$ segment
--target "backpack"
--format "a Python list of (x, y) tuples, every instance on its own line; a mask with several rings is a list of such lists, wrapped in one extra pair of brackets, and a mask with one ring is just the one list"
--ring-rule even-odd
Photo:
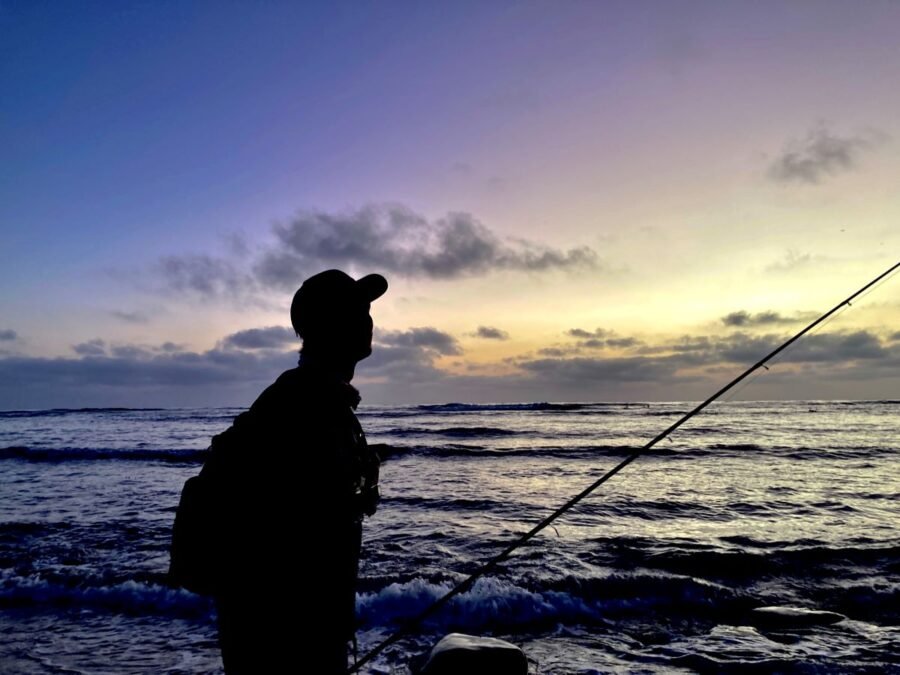
[[(214, 595), (219, 589), (226, 558), (224, 541), (228, 518), (224, 498), (227, 489), (222, 468), (222, 456), (228, 448), (236, 448), (239, 444), (238, 435), (233, 427), (224, 432), (214, 436), (204, 464), (199, 474), (190, 478), (184, 483), (175, 516), (170, 553), (169, 581), (173, 586), (180, 587), (201, 595)], [(238, 419), (249, 417), (248, 413), (243, 413)]]
[(211, 477), (202, 473), (189, 479), (184, 483), (175, 517), (170, 554), (169, 580), (172, 584), (202, 595), (214, 595), (217, 589), (217, 575), (221, 544), (218, 499), (219, 493)]
[[(184, 483), (175, 517), (170, 555), (169, 579), (171, 584), (201, 595), (215, 595), (224, 587), (223, 581), (246, 561), (245, 555), (255, 556), (252, 549), (248, 554), (240, 539), (235, 540), (236, 510), (242, 507), (233, 497), (238, 492), (235, 481), (242, 482), (250, 468), (239, 461), (249, 447), (277, 444), (265, 431), (272, 426), (272, 418), (265, 414), (266, 407), (260, 404), (270, 387), (250, 409), (238, 415), (229, 429), (213, 437), (208, 456), (200, 473)], [(353, 494), (348, 495), (347, 510), (359, 519), (374, 513), (379, 501), (378, 481), (380, 458), (379, 446), (368, 446), (357, 419), (351, 415), (349, 434), (353, 436), (353, 452), (346, 460), (346, 470), (352, 481)]]

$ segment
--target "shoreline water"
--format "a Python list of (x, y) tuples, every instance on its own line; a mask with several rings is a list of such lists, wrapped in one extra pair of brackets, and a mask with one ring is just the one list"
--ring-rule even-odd
[[(605, 486), (604, 490), (526, 548), (449, 608), (446, 615), (381, 659), (371, 672), (399, 668), (449, 630), (497, 635), (524, 646), (536, 672), (770, 672), (888, 672), (898, 660), (900, 585), (898, 402), (816, 402), (816, 412), (804, 401), (720, 403)], [(0, 462), (4, 498), (0, 502), (0, 669), (4, 672), (220, 672), (211, 605), (201, 598), (164, 587), (172, 514), (182, 482), (198, 470), (211, 435), (225, 429), (240, 409), (116, 409), (0, 412)], [(690, 404), (671, 402), (639, 404), (453, 404), (437, 406), (363, 406), (360, 416), (370, 440), (400, 447), (383, 468), (384, 503), (366, 527), (358, 603), (361, 653), (486, 558), (612, 465), (627, 449), (644, 443)], [(788, 628), (758, 624), (751, 611), (766, 604), (836, 612), (848, 618), (833, 624)], [(286, 578), (277, 584), (312, 584), (315, 580)]]

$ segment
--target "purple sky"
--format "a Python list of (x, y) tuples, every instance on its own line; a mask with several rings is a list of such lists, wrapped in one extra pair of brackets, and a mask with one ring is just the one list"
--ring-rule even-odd
[[(306, 276), (330, 267), (388, 275), (392, 289), (372, 310), (380, 330), (375, 354), (359, 371), (358, 383), (369, 401), (692, 399), (702, 397), (818, 313), (900, 259), (900, 4), (843, 2), (69, 3), (0, 1), (0, 195), (0, 408), (100, 405), (248, 405), (264, 385), (296, 360), (285, 313), (293, 290)], [(900, 389), (900, 293), (895, 282), (881, 287), (740, 394), (746, 398), (896, 398)]]

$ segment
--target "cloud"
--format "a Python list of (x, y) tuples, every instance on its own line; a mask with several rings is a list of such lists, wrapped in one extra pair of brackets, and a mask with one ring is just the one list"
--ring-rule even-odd
[[(632, 337), (593, 338), (579, 341), (576, 346), (557, 345), (538, 350), (538, 355), (579, 363), (579, 358), (565, 358), (577, 355), (587, 361), (597, 360), (616, 364), (631, 363), (637, 367), (646, 368), (644, 361), (631, 359), (662, 359), (667, 366), (690, 369), (711, 367), (723, 364), (752, 364), (774, 350), (788, 339), (789, 335), (772, 333), (760, 334), (738, 331), (725, 335), (686, 335), (649, 344)], [(833, 364), (885, 360), (900, 357), (900, 333), (884, 338), (869, 330), (840, 331), (807, 335), (778, 357), (780, 363), (828, 363)], [(736, 312), (726, 317), (731, 325), (743, 328), (769, 327), (806, 320), (805, 313), (798, 313), (794, 318), (784, 317), (773, 312), (764, 312), (754, 315)], [(626, 350), (626, 357), (581, 357), (585, 349), (600, 349), (609, 347)], [(573, 329), (567, 334), (579, 337), (590, 333), (581, 329)], [(521, 366), (531, 359), (520, 357), (512, 361)]]
[[(730, 363), (751, 365), (774, 350), (788, 339), (787, 335), (770, 333), (762, 335), (738, 332), (723, 336), (685, 336), (651, 345), (637, 344), (634, 353), (643, 356), (665, 356), (678, 357), (681, 367), (711, 366), (717, 364)], [(890, 344), (888, 339), (883, 340), (872, 331), (861, 330), (857, 331), (843, 331), (806, 335), (776, 359), (782, 363), (837, 363), (889, 359), (900, 355), (900, 345)]]
[(403, 347), (420, 348), (438, 353), (442, 355), (460, 355), (462, 351), (456, 339), (449, 334), (430, 327), (421, 327), (417, 328), (411, 328), (405, 331), (376, 331), (375, 338), (379, 344), (391, 347)]
[(790, 142), (784, 152), (773, 161), (769, 168), (769, 175), (772, 180), (782, 183), (796, 182), (810, 184), (818, 184), (823, 178), (851, 170), (856, 166), (863, 151), (869, 149), (873, 144), (874, 137), (883, 138), (884, 134), (875, 134), (840, 137), (821, 126), (808, 133), (805, 138)]
[(612, 332), (601, 328), (597, 328), (593, 331), (589, 331), (579, 328), (574, 328), (566, 331), (566, 334), (572, 337), (583, 339), (598, 338), (604, 338), (611, 334)]
[(542, 348), (538, 350), (538, 354), (548, 357), (562, 357), (579, 352), (578, 348), (572, 348), (548, 347), (546, 348)]
[(128, 323), (138, 324), (147, 323), (149, 319), (143, 314), (139, 312), (129, 312), (117, 310), (114, 310), (109, 313), (114, 317)]
[(508, 340), (509, 336), (508, 332), (495, 327), (479, 326), (476, 331), (472, 334), (473, 336), (485, 339), (501, 340)]
[(117, 345), (110, 348), (110, 354), (116, 358), (126, 360), (140, 360), (152, 357), (154, 351), (142, 346), (134, 345)]
[(447, 374), (434, 366), (434, 360), (440, 355), (436, 351), (416, 346), (390, 346), (381, 344), (375, 347), (371, 356), (358, 364), (357, 374), (363, 378), (376, 379), (388, 384), (409, 386), (435, 382), (444, 378)]
[[(447, 280), (506, 271), (537, 273), (559, 270), (575, 271), (597, 269), (601, 264), (597, 253), (586, 245), (563, 250), (529, 240), (501, 237), (467, 212), (451, 212), (442, 218), (431, 220), (401, 205), (369, 205), (356, 211), (340, 213), (303, 211), (290, 222), (273, 225), (274, 241), (260, 247), (254, 256), (246, 250), (223, 257), (193, 254), (164, 256), (150, 270), (151, 278), (162, 281), (162, 290), (149, 285), (151, 290), (225, 300), (262, 303), (260, 293), (268, 289), (294, 291), (305, 278), (324, 269), (339, 268), (357, 275), (375, 271), (400, 277)], [(119, 270), (109, 270), (112, 275), (140, 286), (144, 277)], [(126, 321), (125, 312), (118, 316)]]
[(96, 338), (86, 342), (78, 344), (72, 346), (73, 351), (78, 354), (84, 356), (97, 356), (106, 354), (106, 348), (105, 343), (101, 338)]
[(639, 356), (620, 358), (591, 358), (579, 357), (566, 359), (560, 358), (550, 358), (520, 361), (518, 366), (536, 376), (555, 382), (583, 383), (588, 382), (602, 383), (611, 381), (622, 382), (655, 382), (672, 379), (679, 367), (679, 361), (672, 357), (646, 357)]
[[(631, 356), (589, 358), (564, 349), (546, 348), (538, 359), (529, 356), (505, 360), (506, 375), (453, 375), (435, 365), (444, 355), (460, 353), (454, 337), (431, 327), (379, 333), (373, 355), (359, 364), (356, 380), (368, 398), (404, 402), (463, 400), (597, 400), (597, 396), (629, 400), (704, 396), (726, 376), (758, 360), (784, 341), (783, 335), (753, 335), (739, 332), (723, 336), (686, 336), (653, 346), (639, 345)], [(232, 336), (271, 335), (262, 327), (257, 334), (244, 330), (221, 339), (215, 348), (202, 352), (185, 351), (171, 341), (160, 345), (109, 344), (99, 338), (75, 346), (84, 348), (78, 358), (36, 358), (13, 355), (0, 359), (0, 408), (99, 406), (178, 406), (249, 405), (278, 374), (296, 364), (296, 351), (262, 347), (234, 348)], [(765, 378), (766, 396), (815, 397), (827, 388), (828, 393), (853, 392), (856, 397), (888, 396), (896, 390), (900, 361), (900, 336), (881, 339), (872, 331), (861, 330), (808, 335), (780, 357)], [(804, 377), (810, 384), (805, 389), (794, 383)], [(867, 385), (879, 381), (877, 390)]]
[(642, 344), (642, 341), (633, 337), (618, 337), (615, 331), (604, 329), (599, 327), (591, 331), (580, 328), (574, 328), (566, 331), (566, 335), (582, 340), (578, 343), (578, 347), (589, 349), (601, 349), (609, 347), (620, 349), (628, 349)]
[(651, 345), (643, 344), (637, 345), (636, 353), (646, 355), (650, 354), (673, 353), (678, 353), (682, 354), (689, 353), (707, 352), (711, 350), (713, 346), (713, 342), (711, 338), (706, 336), (691, 336), (685, 335), (677, 338), (664, 341), (660, 343)]
[(766, 311), (755, 314), (751, 314), (745, 311), (741, 310), (729, 314), (721, 318), (722, 323), (727, 326), (740, 327), (750, 327), (792, 324), (810, 320), (815, 318), (817, 314), (813, 312), (796, 312), (793, 317), (783, 316), (777, 312), (771, 311)]
[(12, 341), (17, 340), (18, 336), (16, 331), (9, 329), (0, 330), (0, 341)]
[(249, 405), (265, 386), (280, 373), (296, 363), (296, 352), (246, 351), (214, 349), (204, 352), (173, 351), (165, 345), (158, 347), (123, 345), (112, 348), (110, 355), (86, 354), (79, 358), (56, 358), (16, 357), (0, 358), (0, 408), (99, 406), (142, 406)]
[(161, 258), (155, 266), (154, 273), (163, 280), (167, 290), (182, 294), (193, 294), (206, 298), (217, 297), (240, 298), (255, 289), (256, 283), (252, 276), (239, 270), (237, 266), (228, 260), (207, 255), (194, 254), (179, 256), (172, 255)]
[[(297, 361), (296, 349), (278, 349), (280, 338), (291, 343), (297, 339), (289, 330), (278, 327), (265, 327), (231, 333), (219, 340), (215, 348), (205, 351), (187, 351), (171, 341), (159, 345), (111, 344), (99, 338), (75, 346), (78, 358), (40, 358), (16, 356), (0, 357), (0, 408), (108, 405), (192, 406), (197, 405), (249, 405), (279, 373), (294, 366)], [(462, 353), (456, 340), (449, 334), (429, 326), (401, 331), (381, 332), (372, 356), (359, 364), (357, 375), (364, 379), (397, 387), (400, 393), (412, 386), (427, 386), (440, 381), (448, 375), (435, 367), (434, 362), (443, 356)]]
[(257, 279), (267, 286), (292, 289), (307, 275), (320, 269), (334, 267), (355, 270), (360, 273), (373, 270), (406, 277), (448, 279), (487, 274), (499, 270), (541, 272), (556, 269), (591, 269), (598, 265), (597, 254), (585, 245), (564, 251), (530, 241), (503, 239), (468, 213), (456, 212), (436, 220), (430, 220), (401, 205), (367, 206), (355, 212), (336, 214), (315, 211), (302, 213), (289, 223), (274, 226), (277, 247), (266, 251), (253, 269)]
[[(780, 355), (777, 360), (783, 363), (833, 363), (890, 358), (900, 351), (886, 346), (876, 334), (866, 330), (808, 334)], [(783, 335), (769, 334), (760, 336), (743, 333), (735, 333), (722, 338), (705, 338), (706, 346), (701, 353), (705, 362), (754, 363), (775, 349), (788, 339)]]
[(794, 362), (834, 362), (887, 359), (900, 355), (900, 350), (886, 347), (876, 334), (866, 330), (860, 330), (851, 332), (821, 333), (805, 337), (789, 350), (784, 360)]
[(97, 338), (72, 346), (73, 351), (80, 356), (87, 357), (109, 356), (122, 359), (140, 359), (149, 358), (156, 354), (173, 354), (185, 351), (184, 346), (168, 341), (157, 346), (151, 345), (122, 344), (114, 345), (109, 345), (102, 339)]
[(615, 348), (631, 348), (642, 344), (641, 340), (633, 337), (626, 337), (624, 338), (610, 338), (606, 340), (606, 345)]
[[(784, 336), (772, 335), (761, 336), (736, 333), (725, 337), (688, 336), (656, 346), (642, 346), (637, 355), (611, 358), (577, 356), (569, 359), (565, 351), (549, 348), (538, 352), (553, 358), (517, 359), (514, 364), (534, 377), (551, 384), (567, 383), (580, 386), (595, 382), (597, 386), (608, 386), (610, 382), (623, 384), (646, 382), (670, 384), (696, 382), (707, 377), (707, 373), (726, 364), (751, 365), (772, 351), (784, 341)], [(825, 333), (807, 336), (779, 357), (775, 363), (787, 365), (820, 364), (815, 372), (821, 377), (830, 372), (845, 378), (852, 372), (877, 373), (877, 368), (900, 363), (900, 344), (887, 345), (871, 332), (863, 330), (851, 332)], [(794, 371), (785, 371), (785, 376)]]
[(282, 326), (272, 326), (270, 327), (249, 329), (236, 332), (229, 335), (222, 339), (221, 343), (225, 348), (252, 349), (277, 349), (296, 343), (298, 338), (293, 330)]
[(407, 398), (413, 390), (437, 386), (449, 378), (448, 374), (435, 366), (435, 361), (442, 356), (463, 354), (455, 337), (432, 327), (419, 327), (400, 331), (385, 331), (376, 329), (374, 338), (375, 342), (372, 355), (360, 363), (356, 372), (364, 378), (378, 381), (382, 387), (393, 388), (397, 397), (405, 390)]

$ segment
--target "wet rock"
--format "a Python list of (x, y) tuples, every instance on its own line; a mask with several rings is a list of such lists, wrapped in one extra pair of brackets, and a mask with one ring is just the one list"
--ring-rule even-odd
[(494, 675), (527, 675), (528, 669), (527, 659), (523, 651), (515, 645), (499, 639), (473, 636), (457, 633), (451, 633), (441, 639), (432, 649), (420, 675), (458, 675), (462, 673), (490, 673)]

